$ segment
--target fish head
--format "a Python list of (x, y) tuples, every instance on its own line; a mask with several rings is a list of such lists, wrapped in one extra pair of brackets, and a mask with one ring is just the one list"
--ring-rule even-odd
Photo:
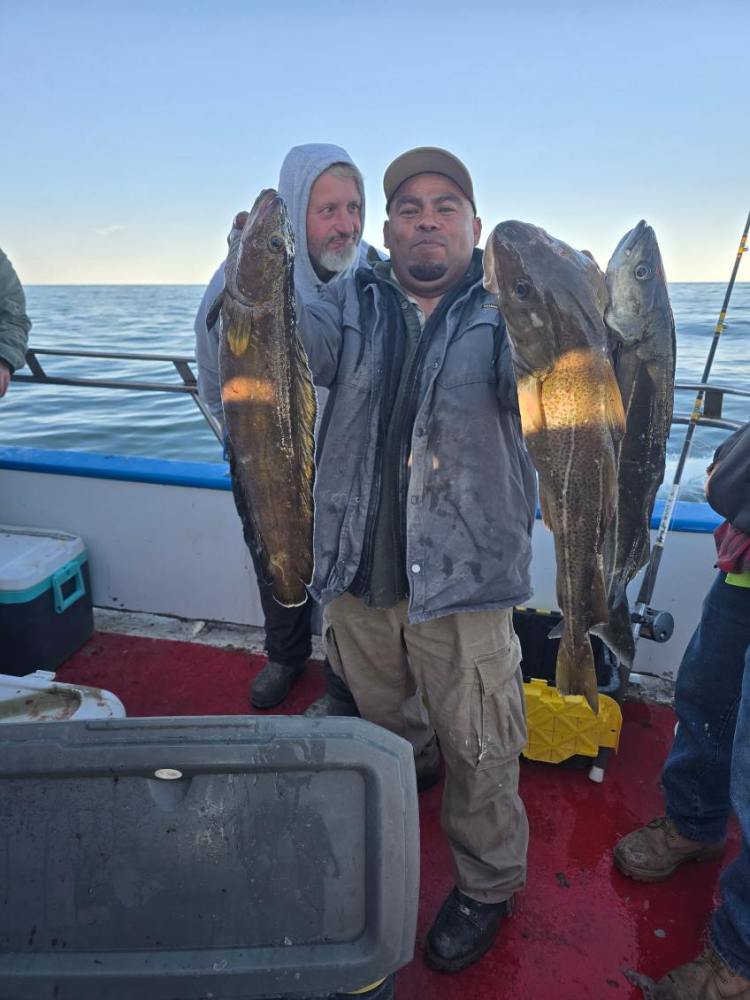
[(607, 266), (606, 281), (610, 301), (604, 316), (607, 325), (623, 343), (635, 343), (643, 339), (648, 333), (651, 315), (669, 303), (665, 275), (657, 240), (653, 228), (642, 220), (620, 240)]
[(260, 193), (241, 229), (236, 227), (230, 235), (230, 242), (225, 271), (225, 284), (232, 297), (243, 303), (259, 306), (266, 302), (270, 302), (290, 275), (294, 256), (294, 236), (284, 200), (272, 188)]
[(592, 258), (575, 250), (538, 227), (517, 221), (506, 221), (497, 226), (490, 236), (485, 253), (485, 288), (497, 293), (499, 306), (506, 323), (513, 350), (514, 362), (518, 371), (542, 377), (552, 369), (557, 358), (567, 351), (582, 346), (599, 346), (604, 336), (603, 314), (607, 303), (607, 294), (602, 273)]

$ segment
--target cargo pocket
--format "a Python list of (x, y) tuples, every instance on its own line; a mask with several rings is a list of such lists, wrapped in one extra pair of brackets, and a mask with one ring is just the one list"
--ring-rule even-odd
[(324, 634), (324, 643), (325, 653), (330, 664), (335, 674), (346, 683), (342, 660), (339, 650), (333, 626), (329, 623), (325, 621)]
[(479, 748), (477, 762), (478, 771), (494, 766), (519, 754), (527, 742), (524, 695), (518, 666), (521, 660), (520, 645), (517, 638), (513, 636), (509, 645), (504, 649), (475, 658), (475, 663), (480, 680), (481, 700), (477, 735)]

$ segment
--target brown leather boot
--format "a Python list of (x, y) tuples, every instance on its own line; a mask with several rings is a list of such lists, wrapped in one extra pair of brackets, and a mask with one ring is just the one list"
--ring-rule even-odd
[(711, 947), (701, 957), (670, 972), (657, 983), (652, 994), (652, 1000), (750, 1000), (750, 981), (731, 970)]
[(654, 819), (645, 826), (634, 831), (620, 839), (614, 848), (614, 861), (622, 873), (641, 882), (655, 882), (668, 878), (683, 862), (694, 860), (710, 860), (719, 857), (724, 852), (725, 840), (715, 843), (693, 841), (681, 835), (670, 818), (663, 816)]

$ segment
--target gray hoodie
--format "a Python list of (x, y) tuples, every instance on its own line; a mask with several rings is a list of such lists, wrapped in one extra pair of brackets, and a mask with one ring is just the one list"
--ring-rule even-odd
[[(328, 283), (322, 282), (314, 270), (308, 252), (306, 232), (306, 217), (311, 188), (319, 175), (335, 163), (348, 163), (354, 165), (350, 155), (341, 147), (330, 144), (313, 143), (293, 147), (284, 159), (279, 176), (278, 192), (285, 201), (295, 235), (295, 251), (294, 274), (297, 295), (303, 301), (315, 300), (326, 287), (353, 273), (358, 267), (366, 264), (369, 247), (364, 241), (360, 242), (359, 254), (352, 267), (331, 279)], [(209, 330), (206, 320), (207, 314), (224, 288), (224, 262), (222, 261), (212, 277), (202, 299), (195, 319), (196, 353), (199, 395), (222, 426), (224, 421), (221, 401), (218, 364), (219, 330), (218, 319)], [(362, 191), (361, 221), (364, 227), (365, 203)], [(323, 407), (322, 394), (319, 389), (319, 413)]]

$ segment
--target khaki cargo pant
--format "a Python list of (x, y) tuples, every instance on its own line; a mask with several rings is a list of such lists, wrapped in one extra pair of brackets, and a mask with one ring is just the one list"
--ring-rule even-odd
[(519, 754), (526, 741), (525, 707), (520, 668), (520, 645), (512, 627), (512, 610), (458, 613), (415, 625), (408, 624), (406, 600), (387, 610), (370, 609), (361, 600), (346, 593), (325, 608), (323, 629), (327, 654), (334, 670), (350, 687), (362, 717), (403, 736), (409, 730), (403, 707), (419, 687), (442, 749), (446, 772), (441, 821), (453, 854), (457, 887), (481, 902), (500, 902), (524, 886), (528, 832), (526, 813), (518, 792)]

